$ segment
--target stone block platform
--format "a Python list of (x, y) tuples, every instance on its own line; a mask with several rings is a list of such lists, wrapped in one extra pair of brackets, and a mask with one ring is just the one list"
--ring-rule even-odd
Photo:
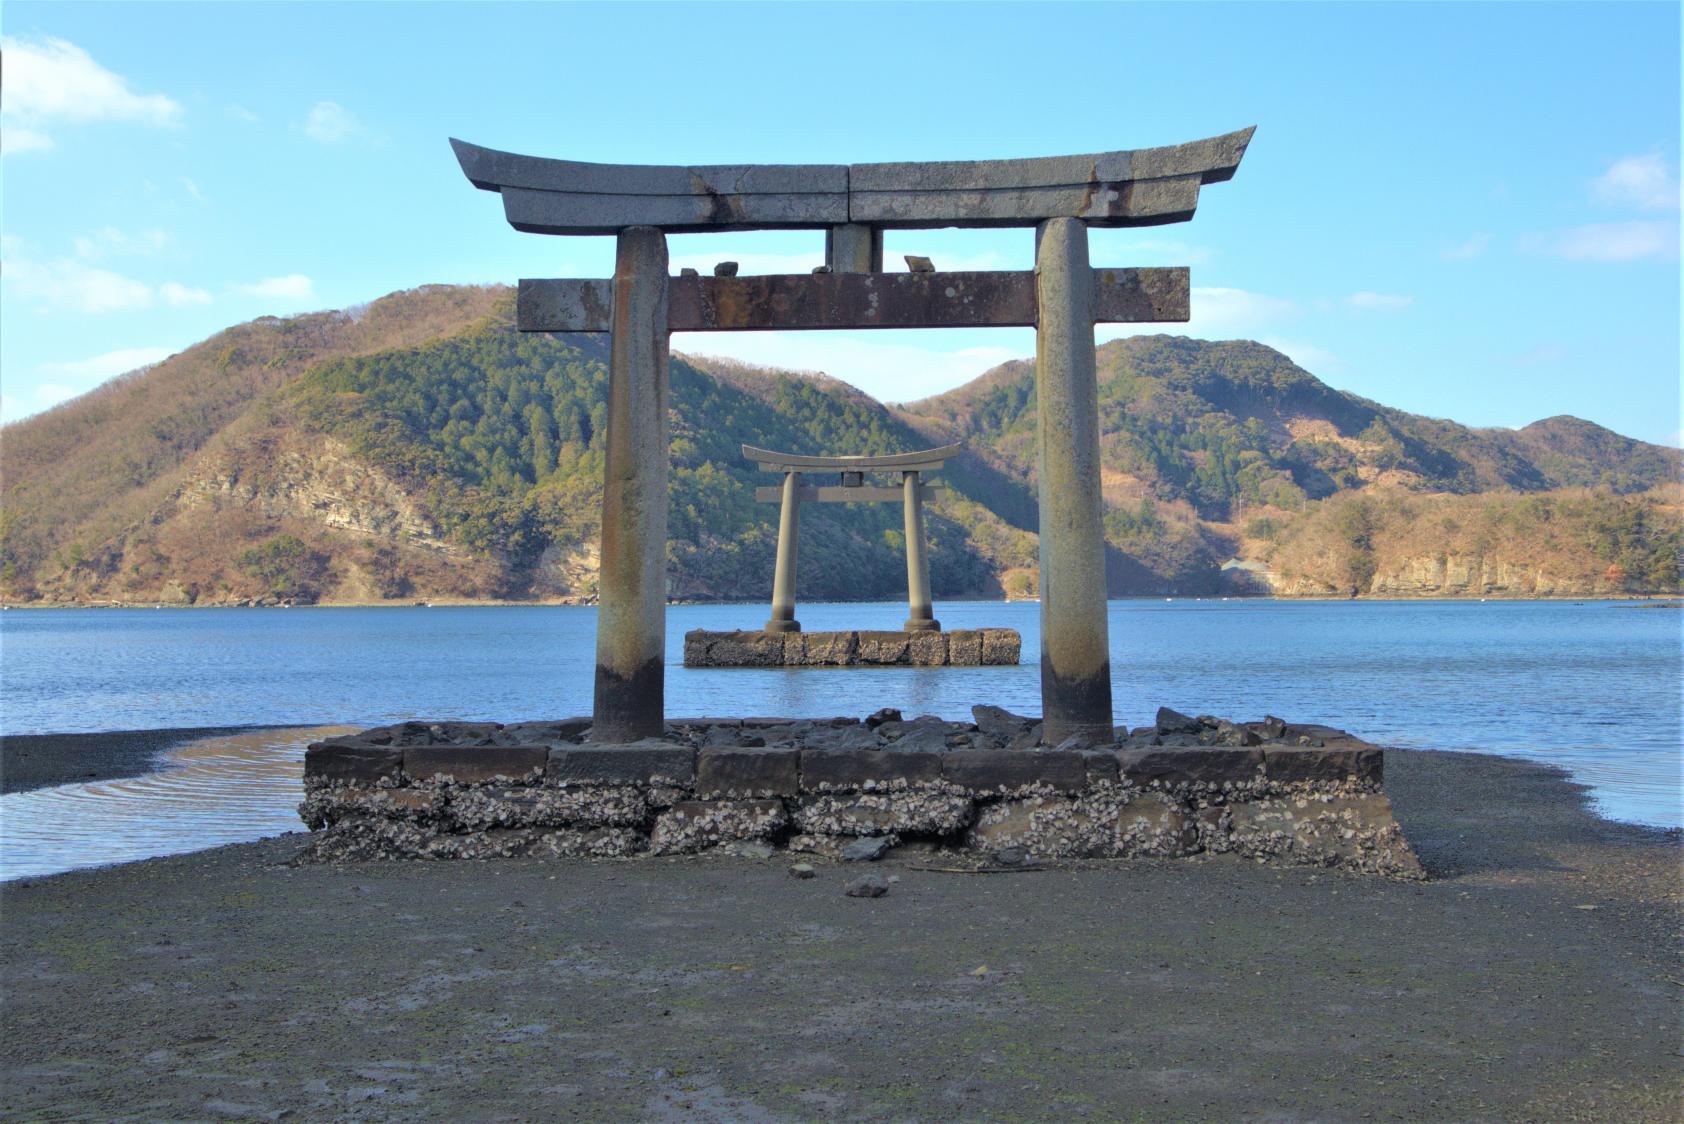
[(1383, 792), (1383, 751), (1341, 731), (1269, 720), (1238, 724), (1162, 711), (1155, 727), (1121, 729), (1107, 745), (1042, 747), (1036, 721), (980, 705), (971, 724), (882, 711), (867, 719), (680, 719), (668, 723), (665, 737), (619, 746), (590, 742), (589, 719), (523, 723), (404, 723), (313, 744), (307, 749), (302, 817), (316, 834), (306, 854), (320, 860), (671, 855), (728, 847), (770, 854), (778, 848), (834, 859), (906, 846), (985, 858), (1013, 848), (1039, 859), (1118, 859), (1230, 853), (1262, 862), (1313, 865), (1402, 878), (1424, 877)]
[(949, 666), (1015, 665), (1020, 662), (1021, 638), (1015, 629), (991, 628), (945, 632), (870, 631), (790, 632), (690, 630), (684, 637), (684, 665), (693, 668)]

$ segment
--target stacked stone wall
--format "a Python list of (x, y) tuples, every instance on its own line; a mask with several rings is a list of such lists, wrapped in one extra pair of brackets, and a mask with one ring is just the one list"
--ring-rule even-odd
[(406, 723), (314, 744), (307, 749), (303, 819), (317, 833), (308, 852), (318, 859), (597, 857), (687, 854), (745, 843), (834, 858), (860, 840), (989, 855), (1013, 848), (1040, 859), (1120, 859), (1230, 853), (1264, 862), (1317, 865), (1411, 879), (1423, 875), (1382, 790), (1383, 752), (1339, 731), (1270, 721), (1240, 724), (1175, 715), (1102, 746), (1038, 747), (1034, 720), (979, 706), (974, 724), (880, 713), (867, 720), (699, 719), (669, 722), (663, 738), (622, 745), (594, 744), (586, 718), (547, 723)]
[(1021, 658), (1021, 636), (1013, 629), (989, 628), (946, 632), (861, 630), (817, 632), (716, 631), (696, 629), (685, 634), (684, 661), (686, 667), (736, 667), (951, 666), (1017, 665)]

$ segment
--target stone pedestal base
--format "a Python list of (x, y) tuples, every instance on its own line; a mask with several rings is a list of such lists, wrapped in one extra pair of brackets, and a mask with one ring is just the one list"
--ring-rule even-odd
[(685, 635), (684, 666), (706, 668), (752, 667), (957, 666), (1014, 665), (1021, 661), (1021, 637), (1013, 629), (981, 629), (940, 632), (938, 622), (928, 621), (929, 628), (915, 631), (773, 632), (770, 623), (765, 631), (722, 631), (692, 630)]
[(1335, 730), (1270, 723), (1202, 723), (1189, 733), (1115, 731), (1114, 739), (1094, 748), (1033, 749), (1042, 730), (1038, 720), (977, 706), (975, 723), (920, 719), (684, 719), (667, 722), (664, 736), (622, 746), (593, 743), (586, 718), (547, 723), (407, 723), (314, 744), (306, 751), (303, 819), (316, 833), (306, 854), (317, 859), (608, 857), (691, 853), (727, 846), (769, 857), (779, 848), (835, 859), (912, 844), (976, 862), (1185, 856), (1224, 853), (1275, 864), (1300, 864), (1411, 879), (1425, 876), (1382, 791), (1383, 751)]

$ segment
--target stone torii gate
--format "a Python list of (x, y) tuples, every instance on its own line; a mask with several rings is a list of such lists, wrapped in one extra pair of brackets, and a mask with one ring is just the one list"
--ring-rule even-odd
[[(505, 153), (451, 140), (463, 172), (477, 188), (500, 193), (508, 223), (531, 233), (617, 236), (616, 268), (612, 280), (521, 280), (516, 321), (520, 331), (611, 333), (593, 740), (613, 743), (660, 735), (663, 731), (665, 566), (668, 458), (668, 337), (674, 331), (1000, 326), (1035, 326), (1044, 741), (1055, 744), (1073, 734), (1108, 741), (1112, 723), (1093, 325), (1097, 322), (1175, 322), (1189, 319), (1189, 271), (1185, 268), (1093, 269), (1089, 263), (1087, 228), (1169, 224), (1192, 218), (1202, 186), (1232, 178), (1253, 135), (1250, 128), (1189, 144), (1087, 155), (1018, 160), (830, 165), (643, 166), (593, 164)], [(666, 233), (763, 229), (824, 229), (829, 273), (746, 277), (669, 276)], [(1035, 271), (882, 274), (883, 230), (952, 227), (1035, 227)]]
[[(805, 502), (838, 502), (901, 501), (904, 506), (904, 533), (908, 575), (909, 616), (904, 625), (906, 631), (940, 631), (940, 626), (933, 616), (924, 528), (923, 499), (932, 486), (923, 479), (961, 451), (960, 443), (919, 452), (873, 456), (804, 456), (763, 450), (744, 444), (741, 454), (764, 471), (784, 474), (782, 486), (757, 488), (756, 500), (781, 503), (771, 616), (764, 629), (769, 632), (800, 632), (800, 626), (793, 613), (800, 503)], [(837, 472), (841, 483), (835, 486), (805, 486), (802, 473), (813, 471)], [(901, 486), (894, 488), (864, 484), (867, 472), (900, 474)]]

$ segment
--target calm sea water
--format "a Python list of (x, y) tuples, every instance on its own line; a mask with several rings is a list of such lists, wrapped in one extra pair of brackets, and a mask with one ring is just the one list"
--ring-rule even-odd
[[(1681, 794), (1684, 611), (1597, 602), (1296, 602), (1116, 600), (1109, 607), (1117, 722), (1146, 725), (1159, 705), (1243, 719), (1269, 714), (1339, 726), (1382, 744), (1517, 755), (1561, 764), (1593, 789), (1602, 812), (1616, 818), (1667, 826), (1684, 824)], [(596, 613), (588, 607), (468, 607), (256, 610), (28, 610), (0, 614), (0, 729), (9, 734), (273, 723), (365, 725), (418, 717), (514, 721), (589, 713)], [(1004, 626), (1022, 631), (1027, 662), (1010, 668), (687, 670), (679, 664), (686, 629), (759, 627), (763, 605), (677, 606), (668, 610), (668, 714), (862, 715), (883, 706), (959, 719), (984, 700), (1024, 713), (1038, 713), (1038, 605), (987, 602), (938, 604), (945, 628)], [(302, 736), (198, 748), (145, 782), (108, 782), (0, 798), (4, 874), (16, 875), (31, 837), (58, 831), (56, 868), (137, 856), (135, 847), (102, 849), (88, 809), (125, 803), (140, 809), (129, 826), (104, 831), (129, 838), (159, 800), (170, 801), (174, 826), (137, 849), (152, 854), (224, 842), (229, 818), (242, 838), (293, 828)], [(798, 612), (805, 628), (898, 628), (906, 610), (901, 604), (806, 604)]]

